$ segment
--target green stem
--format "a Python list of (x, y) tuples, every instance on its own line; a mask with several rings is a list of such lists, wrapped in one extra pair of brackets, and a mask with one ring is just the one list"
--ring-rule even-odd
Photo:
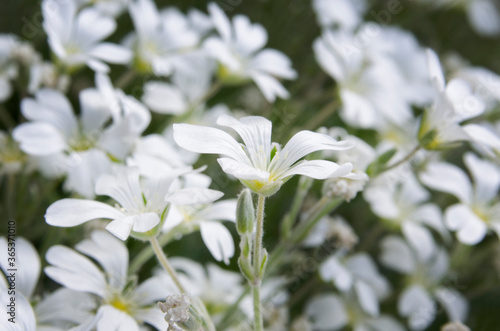
[[(155, 253), (151, 246), (147, 246), (136, 255), (130, 264), (129, 270), (129, 274), (134, 274), (138, 272), (145, 263), (155, 255)], [(163, 247), (175, 238), (178, 233), (175, 228), (170, 231), (160, 236), (158, 240), (160, 247)]]
[(128, 70), (119, 77), (116, 82), (115, 85), (116, 88), (123, 89), (129, 85), (133, 80), (136, 77), (137, 73), (133, 68), (131, 68)]
[(391, 165), (384, 169), (381, 173), (383, 173), (393, 169), (411, 160), (420, 149), (420, 145), (418, 145), (412, 150), (411, 150), (409, 154), (399, 161)]
[(252, 286), (253, 293), (254, 315), (254, 330), (259, 331), (263, 331), (263, 322), (261, 308), (260, 287), (263, 274), (262, 267), (262, 254), (263, 228), (264, 218), (265, 196), (259, 194), (258, 198), (257, 211), (257, 216), (256, 233), (254, 242), (253, 253), (253, 263), (255, 280)]
[(154, 252), (156, 255), (159, 261), (162, 266), (172, 279), (177, 287), (181, 293), (186, 293), (185, 289), (182, 285), (175, 271), (168, 261), (167, 257), (164, 253), (161, 246), (160, 246), (156, 237), (151, 237), (150, 242)]

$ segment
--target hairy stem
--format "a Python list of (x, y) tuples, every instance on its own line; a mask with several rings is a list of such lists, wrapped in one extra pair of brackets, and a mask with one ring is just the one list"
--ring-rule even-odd
[(409, 154), (404, 157), (404, 158), (393, 164), (384, 169), (381, 173), (386, 172), (395, 168), (411, 160), (420, 149), (420, 145), (418, 145), (412, 150), (411, 150)]
[(168, 261), (167, 257), (164, 253), (156, 237), (151, 237), (150, 242), (154, 252), (162, 266), (172, 279), (177, 287), (181, 293), (186, 293), (185, 289), (182, 285), (175, 271)]
[(262, 263), (262, 248), (263, 232), (264, 214), (265, 198), (263, 195), (259, 195), (258, 199), (257, 210), (257, 216), (256, 233), (254, 242), (253, 255), (253, 265), (255, 277), (255, 281), (252, 285), (253, 294), (254, 312), (254, 330), (259, 331), (263, 330), (263, 322), (261, 308), (260, 287), (263, 273), (261, 269)]

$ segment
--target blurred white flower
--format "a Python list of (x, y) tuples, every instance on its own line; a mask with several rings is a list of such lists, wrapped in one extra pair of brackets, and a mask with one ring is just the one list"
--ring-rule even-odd
[(395, 236), (388, 236), (382, 242), (382, 251), (380, 259), (384, 265), (407, 276), (408, 284), (405, 290), (401, 293), (398, 303), (398, 310), (401, 316), (408, 318), (408, 324), (411, 330), (425, 330), (433, 321), (437, 313), (436, 300), (442, 305), (448, 316), (450, 321), (464, 321), (468, 312), (468, 302), (458, 291), (445, 281), (449, 266), (449, 259), (447, 253), (442, 249), (437, 250), (432, 258), (427, 261), (422, 261), (416, 252), (410, 248), (403, 239)]
[(129, 63), (131, 59), (131, 52), (123, 46), (101, 41), (113, 33), (116, 28), (116, 23), (113, 18), (104, 15), (94, 8), (85, 8), (78, 12), (77, 2), (70, 0), (61, 1), (55, 0), (43, 0), (42, 5), (42, 10), (44, 19), (43, 26), (48, 36), (48, 41), (52, 51), (63, 64), (70, 70), (85, 65), (96, 71), (106, 72), (110, 69), (104, 62), (123, 64)]
[(471, 140), (471, 138), (464, 130), (460, 123), (466, 120), (477, 116), (483, 113), (485, 109), (484, 103), (473, 94), (473, 90), (464, 80), (458, 79), (454, 79), (446, 83), (443, 71), (437, 54), (429, 48), (427, 52), (430, 75), (435, 87), (435, 95), (434, 102), (431, 108), (426, 110), (421, 120), (420, 129), (418, 135), (419, 139), (425, 148), (430, 149), (435, 149), (445, 147), (457, 142)]
[(199, 204), (208, 203), (220, 198), (223, 194), (218, 191), (202, 188), (192, 188), (188, 191), (180, 190), (173, 193), (169, 192), (176, 177), (175, 173), (168, 177), (145, 178), (141, 184), (138, 169), (127, 168), (113, 175), (104, 174), (96, 182), (95, 191), (96, 195), (105, 195), (114, 199), (118, 204), (114, 207), (98, 201), (75, 199), (63, 199), (55, 202), (48, 208), (45, 217), (47, 223), (54, 226), (71, 227), (79, 225), (90, 220), (102, 218), (113, 220), (105, 228), (121, 240), (126, 240), (130, 234), (138, 238), (147, 238), (156, 234), (163, 224), (168, 210), (168, 203), (172, 202), (176, 204)]
[(318, 247), (324, 244), (328, 240), (333, 240), (333, 244), (336, 248), (348, 251), (354, 248), (354, 247), (358, 242), (358, 237), (355, 232), (346, 220), (340, 216), (329, 217), (328, 215), (323, 217), (313, 229), (302, 243), (303, 246), (308, 247)]
[(129, 253), (124, 244), (106, 232), (94, 231), (90, 238), (82, 241), (75, 246), (76, 250), (92, 258), (100, 264), (102, 270), (90, 259), (70, 248), (59, 245), (53, 246), (47, 251), (46, 260), (50, 265), (43, 270), (51, 279), (67, 288), (80, 292), (92, 294), (99, 298), (97, 310), (95, 316), (91, 316), (81, 327), (85, 330), (97, 329), (97, 331), (122, 330), (139, 331), (142, 324), (146, 323), (151, 325), (158, 330), (166, 330), (167, 324), (162, 313), (156, 305), (157, 301), (164, 299), (167, 295), (175, 292), (173, 283), (167, 284), (158, 276), (149, 278), (137, 286), (137, 279), (128, 275)]
[[(129, 11), (135, 27), (135, 32), (127, 38), (125, 42), (134, 52), (134, 65), (135, 69), (143, 72), (147, 72), (151, 70), (157, 75), (165, 76), (170, 75), (175, 67), (183, 61), (183, 57), (188, 53), (193, 51), (199, 43), (201, 36), (198, 29), (199, 15), (190, 17), (186, 17), (178, 10), (174, 8), (170, 8), (159, 12), (155, 4), (152, 0), (138, 0), (130, 2)], [(197, 20), (192, 22), (189, 18)]]
[(182, 147), (193, 152), (209, 154), (220, 154), (224, 157), (217, 159), (223, 170), (237, 178), (254, 192), (265, 195), (273, 195), (292, 175), (303, 175), (318, 179), (322, 179), (347, 175), (351, 173), (352, 164), (348, 163), (341, 165), (330, 161), (318, 160), (296, 162), (305, 156), (318, 150), (345, 150), (351, 148), (353, 144), (343, 141), (339, 142), (329, 136), (309, 131), (302, 131), (294, 135), (282, 150), (277, 143), (271, 143), (271, 136), (272, 122), (262, 117), (252, 116), (244, 117), (239, 120), (227, 115), (221, 115), (217, 121), (219, 125), (232, 128), (243, 138), (244, 145), (239, 143), (227, 133), (219, 129), (186, 124), (174, 124), (174, 140)]
[[(38, 157), (42, 172), (50, 176), (67, 175), (65, 183), (65, 189), (74, 191), (87, 198), (93, 198), (95, 181), (102, 174), (110, 172), (112, 165), (110, 156), (116, 160), (123, 160), (140, 135), (147, 128), (151, 116), (148, 110), (140, 103), (132, 97), (126, 96), (120, 90), (114, 91), (107, 76), (97, 75), (96, 82), (98, 89), (85, 89), (80, 94), (80, 103), (81, 115), (77, 118), (68, 99), (59, 91), (48, 89), (43, 89), (36, 92), (35, 99), (28, 98), (23, 100), (21, 104), (21, 112), (30, 122), (19, 125), (13, 132), (14, 139), (19, 142), (21, 150), (30, 155)], [(111, 125), (107, 123), (112, 119)]]
[(289, 97), (289, 93), (276, 78), (295, 79), (297, 74), (291, 67), (291, 61), (282, 53), (273, 49), (262, 49), (267, 42), (267, 32), (260, 24), (252, 24), (246, 16), (240, 15), (234, 16), (232, 23), (218, 5), (210, 2), (208, 9), (211, 17), (219, 36), (215, 37), (209, 37), (204, 43), (204, 47), (211, 56), (220, 63), (218, 74), (222, 82), (233, 83), (239, 83), (248, 80), (253, 80), (269, 102), (274, 102), (277, 96), (285, 99)]
[(340, 330), (344, 330), (346, 326), (352, 326), (353, 331), (404, 331), (404, 327), (395, 319), (387, 315), (382, 315), (375, 317), (368, 315), (361, 310), (354, 300), (348, 298), (342, 297), (332, 294), (323, 294), (313, 298), (306, 304), (305, 312), (311, 321), (314, 329), (319, 331)]
[(115, 17), (121, 14), (127, 7), (131, 0), (76, 0), (80, 7), (87, 6), (91, 6), (99, 11), (105, 15), (111, 16)]
[(412, 118), (411, 108), (405, 97), (405, 93), (394, 93), (394, 90), (400, 89), (405, 83), (400, 70), (393, 59), (378, 52), (372, 52), (362, 45), (357, 45), (358, 37), (350, 32), (325, 30), (320, 38), (316, 39), (313, 46), (317, 61), (324, 70), (336, 81), (341, 102), (340, 116), (348, 124), (355, 127), (368, 128), (378, 128), (387, 121), (397, 124), (402, 124)]
[(331, 27), (343, 29), (353, 30), (363, 22), (363, 16), (367, 8), (367, 4), (365, 0), (313, 0), (313, 7), (316, 13), (320, 25), (325, 28), (329, 28)]
[[(213, 256), (218, 261), (224, 261), (224, 263), (229, 264), (229, 260), (234, 254), (235, 250), (234, 245), (234, 241), (228, 229), (220, 223), (224, 221), (236, 222), (236, 199), (231, 199), (210, 203), (202, 202), (198, 204), (180, 205), (176, 205), (174, 200), (166, 219), (162, 231), (167, 232), (174, 227), (184, 222), (185, 226), (199, 228), (203, 241)], [(210, 178), (201, 180), (197, 177), (190, 177), (183, 186), (185, 190), (199, 189), (200, 188), (207, 189), (211, 182)]]
[(18, 74), (18, 67), (13, 58), (13, 53), (16, 46), (18, 42), (17, 38), (13, 35), (7, 34), (0, 34), (0, 102), (7, 100), (11, 96), (12, 92), (11, 80), (17, 78)]
[(388, 282), (379, 272), (376, 265), (368, 255), (363, 253), (359, 253), (346, 258), (339, 255), (335, 255), (330, 257), (320, 265), (319, 272), (322, 279), (326, 281), (332, 281), (335, 286), (343, 293), (348, 293), (355, 297), (360, 306), (365, 313), (373, 317), (379, 316), (380, 313), (379, 302), (388, 296), (390, 292), (390, 287)]
[(495, 164), (479, 158), (474, 154), (468, 152), (464, 157), (464, 162), (472, 176), (473, 184), (463, 170), (454, 165), (443, 162), (430, 163), (420, 175), (421, 181), (430, 188), (449, 193), (457, 197), (460, 202), (447, 208), (445, 214), (445, 222), (449, 229), (456, 232), (458, 240), (464, 244), (475, 245), (482, 241), (490, 228), (500, 237), (500, 201), (497, 196), (500, 186), (500, 168)]
[[(15, 241), (16, 255), (15, 268), (11, 266), (6, 258), (10, 257), (6, 254), (0, 258), (0, 268), (8, 277), (14, 268), (15, 279), (6, 278), (0, 271), (0, 302), (7, 307), (10, 301), (12, 288), (15, 292), (16, 302), (15, 323), (10, 322), (5, 318), (0, 319), (0, 326), (1, 330), (22, 331), (30, 330), (63, 331), (80, 324), (90, 317), (95, 306), (91, 296), (86, 294), (80, 293), (67, 289), (60, 289), (46, 295), (41, 299), (34, 294), (39, 278), (41, 266), (41, 261), (35, 248), (29, 241), (19, 236)], [(0, 247), (3, 251), (8, 252), (8, 247), (12, 247), (5, 237), (0, 237)], [(7, 313), (8, 318), (13, 317)]]
[(435, 230), (446, 240), (450, 239), (449, 233), (444, 224), (440, 208), (435, 204), (428, 201), (430, 197), (430, 193), (420, 185), (412, 172), (408, 171), (401, 175), (399, 180), (395, 179), (388, 182), (385, 178), (379, 178), (364, 190), (364, 198), (370, 205), (372, 211), (384, 221), (389, 221), (390, 225), (400, 230), (408, 241), (419, 255), (419, 258), (423, 261), (429, 260), (436, 252), (437, 246), (431, 232), (428, 228)]

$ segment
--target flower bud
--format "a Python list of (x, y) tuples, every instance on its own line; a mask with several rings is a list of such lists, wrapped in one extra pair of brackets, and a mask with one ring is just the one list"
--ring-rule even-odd
[(252, 198), (251, 193), (249, 189), (244, 189), (238, 197), (236, 214), (237, 226), (237, 230), (240, 235), (247, 233), (251, 233), (253, 230), (255, 219), (255, 211)]

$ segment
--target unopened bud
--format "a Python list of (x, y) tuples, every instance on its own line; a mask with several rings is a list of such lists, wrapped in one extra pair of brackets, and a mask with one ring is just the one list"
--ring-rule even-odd
[(247, 233), (251, 233), (253, 230), (255, 218), (255, 211), (252, 198), (251, 193), (249, 189), (244, 189), (238, 197), (236, 218), (237, 220), (237, 230), (240, 235)]

